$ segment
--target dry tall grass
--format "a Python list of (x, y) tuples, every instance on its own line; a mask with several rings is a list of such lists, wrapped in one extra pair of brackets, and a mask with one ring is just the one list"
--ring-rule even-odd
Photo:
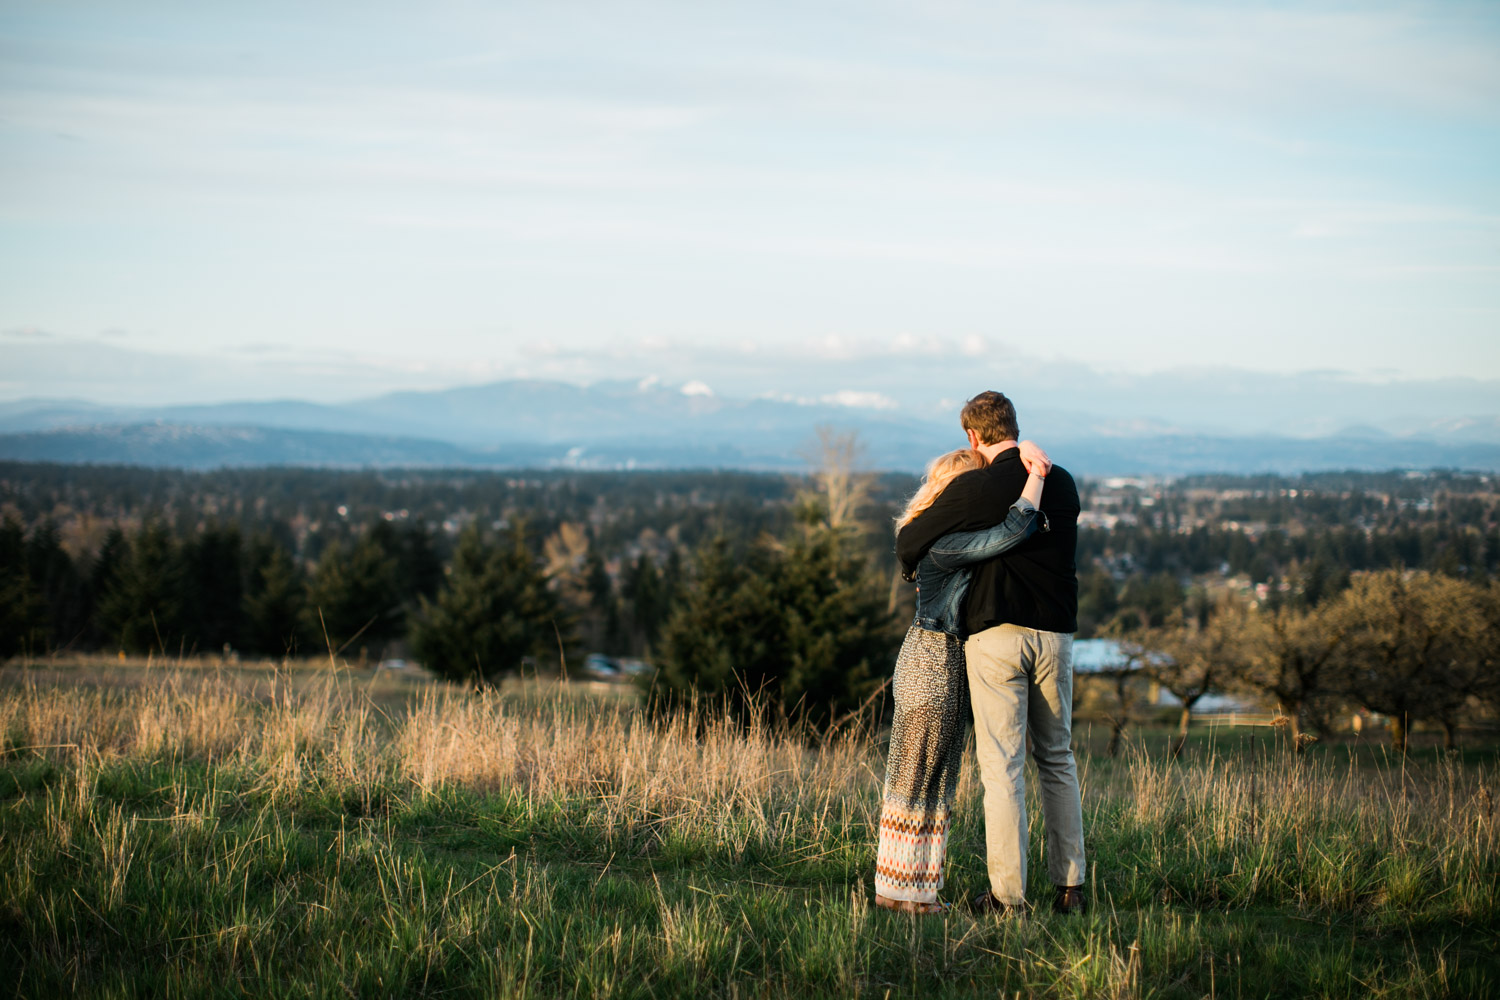
[[(470, 692), (433, 684), (421, 687), (405, 706), (394, 710), (370, 698), (367, 681), (342, 672), (316, 671), (294, 680), (274, 671), (252, 681), (211, 671), (158, 668), (156, 683), (117, 689), (22, 682), (0, 694), (0, 753), (32, 753), (74, 766), (81, 774), (116, 759), (209, 762), (253, 772), (271, 793), (289, 797), (310, 786), (357, 796), (422, 797), (449, 787), (516, 791), (537, 802), (565, 796), (593, 802), (611, 828), (723, 827), (730, 816), (737, 831), (766, 841), (795, 826), (804, 836), (873, 819), (881, 777), (881, 749), (870, 726), (857, 726), (822, 740), (764, 724), (738, 725), (708, 705), (648, 723), (630, 697), (599, 696), (597, 686), (532, 683), (521, 690)], [(1123, 803), (1116, 819), (1154, 830), (1192, 829), (1188, 848), (1213, 851), (1254, 841), (1293, 844), (1301, 855), (1315, 826), (1398, 848), (1415, 843), (1433, 846), (1439, 864), (1453, 852), (1496, 853), (1497, 831), (1494, 772), (1450, 765), (1418, 779), (1403, 768), (1370, 770), (1268, 752), (1258, 756), (1211, 757), (1182, 765), (1137, 755), (1103, 779), (1084, 761), (1082, 786), (1095, 818)], [(959, 811), (978, 808), (978, 785), (971, 765), (959, 790)]]
[(738, 833), (765, 840), (814, 818), (813, 831), (869, 818), (869, 790), (878, 780), (869, 732), (856, 729), (810, 747), (805, 735), (761, 724), (739, 725), (710, 707), (694, 708), (648, 724), (632, 699), (589, 685), (528, 684), (524, 688), (473, 692), (437, 685), (421, 687), (405, 707), (394, 710), (376, 703), (347, 672), (322, 672), (297, 683), (273, 673), (257, 684), (200, 670), (159, 669), (157, 683), (122, 689), (21, 683), (0, 697), (0, 753), (35, 753), (86, 772), (119, 759), (208, 762), (255, 773), (273, 796), (291, 797), (310, 787), (370, 799), (389, 794), (419, 798), (455, 785), (480, 790), (514, 790), (535, 802), (578, 796), (599, 805), (601, 822), (626, 832), (643, 823), (663, 832), (678, 827), (701, 829), (733, 815)]
[[(181, 916), (160, 947), (236, 970), (248, 987), (277, 975), (277, 948), (322, 947), (328, 955), (310, 976), (331, 992), (392, 974), (460, 977), (483, 993), (554, 993), (571, 981), (585, 994), (653, 995), (659, 983), (715, 983), (719, 993), (743, 977), (751, 954), (780, 994), (871, 992), (892, 973), (904, 934), (866, 902), (883, 765), (879, 736), (868, 723), (820, 740), (775, 726), (734, 724), (709, 705), (652, 720), (619, 691), (538, 683), (482, 693), (405, 682), (403, 699), (343, 670), (232, 671), (189, 667), (154, 668), (146, 683), (81, 686), (54, 672), (9, 671), (0, 687), (0, 761), (53, 769), (31, 801), (21, 836), (6, 847), (16, 864), (0, 883), (36, 910), (12, 919), (27, 935), (37, 983), (72, 981), (108, 993), (133, 980), (90, 962), (77, 945), (79, 919), (122, 934), (163, 934), (157, 880), (195, 881), (223, 915)], [(1367, 928), (1395, 927), (1408, 918), (1453, 930), (1495, 923), (1500, 855), (1493, 765), (1367, 766), (1269, 751), (1173, 760), (1137, 754), (1125, 762), (1082, 761), (1095, 919), (1081, 929), (911, 925), (911, 986), (938, 969), (1056, 996), (1138, 996), (1176, 981), (1232, 974), (1241, 954), (1259, 954), (1263, 977), (1246, 988), (1270, 995), (1291, 968), (1308, 984), (1334, 983), (1357, 966), (1389, 995), (1444, 994), (1453, 959), (1413, 952), (1403, 967), (1326, 940), (1309, 966), (1292, 937), (1256, 936), (1221, 916), (1256, 907), (1335, 923), (1357, 912)], [(494, 793), (534, 831), (559, 822), (570, 840), (537, 865), (506, 858), (478, 839), (483, 867), (470, 877), (400, 845), (426, 808)], [(965, 879), (982, 878), (980, 793), (971, 762), (959, 792), (956, 852)], [(414, 935), (395, 955), (373, 955), (350, 934), (352, 915), (371, 906), (392, 935)], [(312, 801), (335, 803), (333, 827), (303, 836), (294, 817)], [(118, 789), (120, 772), (150, 774), (152, 805), (136, 809)], [(73, 856), (91, 859), (79, 892), (47, 885), (45, 872), (72, 872)], [(663, 893), (660, 864), (701, 875)], [(373, 882), (360, 903), (345, 872), (360, 864)], [(525, 954), (483, 950), (498, 934)], [(785, 935), (784, 954), (773, 958), (764, 934)], [(257, 911), (242, 901), (258, 887), (271, 895)], [(1495, 981), (1469, 968), (1470, 984)]]

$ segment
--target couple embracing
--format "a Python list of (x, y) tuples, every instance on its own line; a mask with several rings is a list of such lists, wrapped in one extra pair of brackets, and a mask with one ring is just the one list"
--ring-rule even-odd
[(950, 820), (971, 716), (984, 795), (989, 888), (970, 904), (980, 912), (1013, 913), (1025, 906), (1027, 834), (1024, 767), (1028, 733), (1039, 777), (1046, 836), (1045, 855), (1058, 913), (1082, 913), (1085, 866), (1080, 795), (1071, 741), (1072, 646), (1077, 614), (1076, 545), (1079, 498), (1073, 478), (1030, 442), (1020, 442), (1014, 405), (1003, 394), (990, 391), (968, 400), (960, 416), (971, 447), (941, 456), (930, 464), (922, 484), (898, 521), (897, 551), (905, 577), (918, 583), (917, 615), (897, 658), (893, 686), (895, 709), (878, 842), (875, 883), (877, 905), (910, 912), (938, 914)]

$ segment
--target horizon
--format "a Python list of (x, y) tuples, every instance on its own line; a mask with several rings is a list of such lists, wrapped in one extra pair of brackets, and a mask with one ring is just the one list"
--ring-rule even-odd
[(406, 393), (439, 394), (528, 382), (588, 389), (607, 387), (666, 390), (733, 401), (769, 401), (846, 414), (852, 424), (868, 419), (939, 425), (955, 419), (964, 399), (984, 388), (999, 388), (1015, 399), (1024, 424), (1041, 415), (1041, 423), (1077, 429), (1085, 425), (1116, 433), (1135, 428), (1179, 434), (1321, 438), (1366, 428), (1399, 438), (1420, 437), (1472, 426), (1483, 439), (1500, 443), (1500, 380), (1463, 377), (1419, 379), (1388, 374), (1361, 378), (1348, 371), (1316, 371), (1282, 374), (1231, 369), (1186, 368), (1134, 375), (1104, 371), (1082, 365), (1017, 356), (989, 366), (981, 356), (967, 359), (964, 385), (954, 385), (948, 357), (908, 352), (896, 367), (886, 358), (844, 364), (866, 389), (830, 391), (821, 369), (794, 366), (770, 371), (681, 366), (675, 376), (618, 369), (609, 373), (510, 375), (485, 372), (460, 381), (444, 371), (419, 372), (416, 380), (392, 380), (386, 371), (334, 382), (318, 367), (301, 369), (271, 358), (253, 368), (226, 368), (214, 357), (151, 354), (123, 345), (91, 345), (36, 337), (10, 357), (22, 359), (10, 379), (0, 375), (0, 404), (12, 408), (54, 403), (137, 410), (247, 405), (304, 404), (337, 408)]

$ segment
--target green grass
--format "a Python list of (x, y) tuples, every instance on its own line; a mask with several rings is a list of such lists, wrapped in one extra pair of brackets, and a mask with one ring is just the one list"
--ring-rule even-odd
[[(648, 729), (640, 720), (527, 702), (512, 766), (495, 772), (464, 762), (459, 777), (439, 780), (420, 743), (401, 740), (423, 717), (382, 717), (377, 738), (351, 743), (359, 700), (202, 708), (242, 721), (234, 750), (201, 737), (134, 738), (120, 716), (118, 744), (34, 750), (53, 691), (0, 691), (9, 750), (0, 757), (0, 983), (18, 996), (673, 996), (1480, 997), (1500, 995), (1500, 868), (1493, 764), (1456, 761), (1389, 763), (1334, 748), (1298, 761), (1236, 736), (1196, 747), (1176, 764), (1151, 754), (1084, 761), (1091, 913), (1059, 919), (1040, 904), (1028, 920), (911, 917), (872, 908), (870, 882), (881, 757), (868, 736), (807, 750), (779, 737)], [(945, 897), (961, 901), (984, 887), (982, 809), (972, 775), (961, 791)], [(431, 704), (429, 716), (482, 749), (487, 730), (457, 701)], [(1045, 905), (1040, 827), (1032, 821), (1033, 897)], [(566, 772), (542, 772), (525, 739), (570, 762)], [(125, 697), (98, 709), (161, 719)], [(634, 773), (654, 761), (672, 774)], [(199, 718), (179, 705), (179, 724)]]

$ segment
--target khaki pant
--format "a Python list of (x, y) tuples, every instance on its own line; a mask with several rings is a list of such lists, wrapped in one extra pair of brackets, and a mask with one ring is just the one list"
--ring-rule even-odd
[(1022, 903), (1025, 895), (1027, 832), (1024, 767), (1027, 731), (1031, 735), (1033, 757), (1038, 768), (1046, 841), (1045, 855), (1050, 879), (1056, 885), (1082, 885), (1086, 876), (1080, 794), (1071, 742), (1072, 635), (1001, 624), (969, 637), (964, 645), (976, 736), (976, 751), (984, 792), (988, 870), (993, 894), (1004, 903)]

